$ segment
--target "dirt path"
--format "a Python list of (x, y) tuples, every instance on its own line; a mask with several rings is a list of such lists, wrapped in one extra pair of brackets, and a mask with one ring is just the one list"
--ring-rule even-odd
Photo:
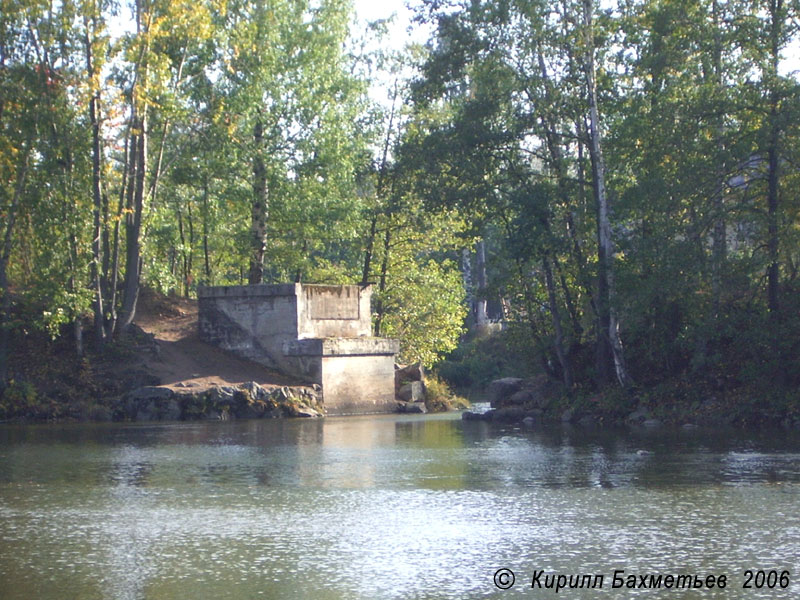
[(145, 368), (161, 380), (163, 386), (175, 389), (190, 387), (196, 390), (218, 385), (233, 385), (253, 381), (265, 386), (280, 385), (297, 385), (299, 382), (253, 362), (241, 359), (199, 340), (197, 316), (198, 312), (196, 300), (162, 297), (143, 289), (137, 312), (135, 323), (145, 332), (153, 335), (157, 346), (157, 353), (145, 360)]

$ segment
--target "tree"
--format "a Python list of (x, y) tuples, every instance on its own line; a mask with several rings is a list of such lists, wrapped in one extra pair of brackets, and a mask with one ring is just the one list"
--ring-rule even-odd
[(619, 321), (613, 263), (614, 253), (610, 222), (609, 203), (606, 187), (606, 169), (602, 146), (602, 138), (598, 100), (596, 65), (595, 60), (594, 5), (592, 0), (583, 0), (583, 26), (582, 35), (585, 47), (582, 66), (585, 76), (585, 85), (588, 104), (589, 149), (593, 178), (593, 189), (597, 210), (599, 318), (601, 339), (607, 335), (613, 359), (617, 379), (624, 388), (633, 384), (626, 365), (619, 329)]
[[(220, 59), (223, 75), (217, 88), (225, 98), (224, 118), (237, 138), (241, 159), (249, 162), (252, 187), (250, 202), (249, 283), (259, 283), (264, 280), (265, 261), (269, 248), (270, 221), (280, 230), (282, 217), (292, 219), (298, 216), (306, 227), (313, 222), (311, 207), (320, 215), (334, 211), (346, 214), (353, 206), (354, 162), (359, 155), (362, 138), (357, 128), (365, 87), (350, 74), (342, 48), (348, 32), (349, 7), (339, 0), (330, 0), (315, 6), (307, 2), (238, 2), (229, 5), (225, 16), (224, 35), (219, 44)], [(314, 228), (313, 232), (298, 230), (292, 243), (307, 257), (320, 229)], [(323, 189), (327, 198), (317, 197)]]

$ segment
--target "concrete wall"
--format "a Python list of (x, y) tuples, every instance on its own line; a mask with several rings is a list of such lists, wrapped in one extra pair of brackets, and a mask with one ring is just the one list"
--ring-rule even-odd
[(297, 284), (297, 338), (356, 337), (371, 335), (371, 288), (354, 285), (329, 286), (323, 285)]
[(393, 412), (396, 407), (394, 395), (394, 359), (399, 349), (399, 341), (390, 339), (361, 337), (363, 338), (310, 338), (287, 343), (284, 348), (286, 354), (295, 358), (308, 373), (319, 377), (316, 382), (321, 384), (324, 404), (328, 414), (336, 415)]
[(398, 341), (371, 337), (371, 289), (358, 286), (332, 286), (301, 284), (281, 284), (203, 288), (198, 289), (200, 335), (203, 340), (259, 363), (309, 382), (321, 384), (324, 403), (329, 414), (348, 414), (374, 412), (390, 412), (394, 410), (394, 358), (399, 349)]
[(328, 414), (338, 415), (394, 412), (397, 406), (394, 387), (394, 355), (374, 355), (370, 356), (322, 356), (322, 381), (323, 397)]
[(253, 361), (284, 372), (293, 373), (293, 365), (287, 360), (282, 351), (284, 342), (297, 339), (297, 303), (296, 284), (202, 287), (198, 288), (199, 326), (201, 339)]

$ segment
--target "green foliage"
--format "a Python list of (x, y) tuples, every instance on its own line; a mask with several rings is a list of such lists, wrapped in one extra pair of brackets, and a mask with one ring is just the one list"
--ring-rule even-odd
[(0, 419), (6, 419), (23, 416), (27, 416), (31, 410), (37, 406), (38, 399), (36, 389), (31, 383), (24, 381), (12, 381), (3, 391), (0, 397)]
[[(781, 61), (798, 42), (798, 3), (697, 0), (638, 0), (610, 5), (569, 0), (555, 8), (543, 1), (426, 3), (419, 16), (436, 25), (435, 38), (401, 58), (352, 51), (351, 5), (343, 0), (197, 2), (153, 0), (118, 7), (104, 0), (92, 3), (5, 1), (0, 20), (0, 287), (3, 372), (13, 336), (40, 330), (55, 338), (78, 332), (93, 311), (110, 334), (126, 274), (158, 290), (192, 296), (200, 284), (245, 283), (254, 251), (262, 240), (265, 281), (373, 282), (375, 333), (401, 338), (403, 360), (440, 365), (442, 377), (459, 386), (482, 385), (499, 376), (544, 371), (554, 379), (573, 379), (578, 394), (602, 388), (611, 361), (601, 355), (610, 335), (601, 322), (612, 304), (633, 379), (644, 387), (691, 378), (704, 390), (798, 386), (800, 218), (800, 83)], [(467, 297), (503, 304), (504, 331), (488, 339), (462, 339)], [(456, 260), (480, 238), (488, 252), (486, 285), (467, 287)], [(377, 66), (395, 76), (390, 109), (372, 104), (366, 91)], [(599, 240), (598, 189), (605, 182), (615, 255), (607, 258)], [(141, 264), (125, 264), (136, 213), (135, 195), (141, 196)], [(114, 37), (107, 24), (117, 10), (124, 19), (137, 9), (140, 28)], [(590, 122), (602, 136), (605, 169), (601, 172), (589, 130)], [(419, 68), (417, 80), (404, 83), (398, 74), (411, 61)], [(263, 174), (266, 206), (257, 206), (256, 172)], [(23, 315), (12, 315), (12, 296), (32, 307)], [(596, 71), (597, 104), (591, 94), (590, 72)]]
[[(579, 391), (602, 385), (600, 352), (606, 334), (596, 325), (603, 308), (598, 283), (603, 277), (593, 185), (598, 185), (587, 125), (595, 120), (587, 90), (589, 56), (597, 69), (598, 105), (604, 148), (606, 189), (612, 211), (614, 307), (632, 379), (646, 387), (687, 375), (703, 389), (726, 389), (772, 379), (785, 390), (795, 385), (796, 317), (792, 292), (796, 287), (798, 197), (793, 184), (799, 173), (793, 165), (800, 143), (794, 123), (800, 97), (797, 75), (781, 75), (779, 52), (796, 42), (798, 30), (785, 19), (796, 17), (796, 5), (701, 2), (633, 2), (600, 8), (590, 3), (563, 3), (555, 13), (544, 2), (497, 3), (471, 2), (445, 8), (429, 2), (429, 19), (439, 28), (414, 89), (416, 122), (399, 154), (419, 175), (418, 191), (429, 205), (467, 208), (493, 249), (488, 291), (505, 302), (509, 336), (526, 350), (528, 369), (540, 366), (550, 377), (563, 378), (565, 365), (571, 365)], [(484, 383), (507, 372), (470, 341), (440, 365), (443, 376), (462, 385)], [(584, 9), (594, 12), (594, 25), (589, 30)]]
[(486, 336), (473, 337), (465, 340), (452, 352), (436, 365), (436, 370), (440, 377), (457, 390), (483, 389), (493, 380), (505, 377), (524, 377), (533, 375), (538, 369), (536, 352), (531, 348), (529, 331), (512, 324), (506, 330)]
[(379, 299), (386, 308), (382, 332), (388, 337), (395, 337), (401, 340), (400, 361), (406, 363), (420, 362), (426, 366), (431, 366), (444, 354), (454, 349), (459, 341), (466, 312), (460, 273), (452, 262), (439, 263), (430, 260), (422, 265), (414, 261), (407, 262), (404, 269), (393, 274), (391, 285)]
[(459, 410), (469, 408), (470, 404), (468, 400), (454, 393), (447, 384), (436, 373), (428, 373), (425, 379), (425, 401), (426, 407), (429, 412), (442, 412), (452, 410)]

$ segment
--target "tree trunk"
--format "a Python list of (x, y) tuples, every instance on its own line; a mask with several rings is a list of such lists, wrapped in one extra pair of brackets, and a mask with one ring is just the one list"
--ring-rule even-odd
[[(147, 195), (153, 207), (157, 196), (158, 187), (162, 173), (163, 158), (166, 145), (166, 141), (171, 123), (169, 119), (165, 119), (163, 123), (160, 142), (155, 163), (152, 170), (151, 181)], [(187, 48), (184, 47), (179, 64), (173, 89), (173, 93), (177, 94), (178, 88), (181, 78), (187, 52)]]
[[(130, 170), (134, 184), (132, 204), (128, 206), (130, 211), (126, 218), (126, 265), (123, 300), (120, 318), (120, 331), (124, 333), (131, 325), (135, 317), (136, 307), (140, 285), (141, 266), (140, 240), (148, 161), (148, 137), (149, 131), (147, 102), (137, 96), (141, 95), (140, 88), (146, 90), (148, 86), (149, 70), (148, 60), (151, 13), (145, 14), (142, 5), (143, 0), (136, 0), (136, 13), (137, 35), (144, 35), (146, 39), (142, 43), (136, 71), (136, 77), (131, 94), (132, 116), (131, 114), (132, 133), (136, 141), (133, 147), (136, 157), (135, 169)], [(145, 16), (147, 21), (143, 22)]]
[(251, 217), (251, 255), (248, 281), (250, 285), (263, 283), (264, 261), (267, 240), (266, 225), (268, 214), (268, 197), (267, 174), (263, 154), (263, 125), (259, 117), (254, 127), (254, 133), (255, 153), (253, 159), (253, 193)]
[(583, 328), (580, 322), (580, 318), (578, 311), (572, 298), (572, 294), (566, 280), (566, 278), (560, 267), (557, 259), (554, 259), (554, 266), (556, 270), (564, 296), (566, 307), (571, 321), (575, 339), (572, 344), (580, 344), (583, 333)]
[(126, 265), (123, 301), (120, 318), (120, 331), (124, 333), (130, 326), (134, 320), (140, 284), (141, 267), (140, 240), (147, 162), (147, 121), (145, 108), (141, 117), (136, 123), (138, 132), (135, 145), (136, 157), (136, 167), (131, 175), (135, 177), (135, 185), (133, 193), (133, 204), (129, 208), (131, 212), (126, 216)]
[(74, 339), (75, 343), (76, 354), (78, 358), (82, 358), (84, 354), (83, 331), (83, 322), (79, 314), (75, 319), (73, 326)]
[[(384, 197), (386, 190), (386, 183), (388, 172), (388, 152), (390, 147), (396, 112), (396, 103), (398, 96), (398, 85), (397, 80), (395, 80), (393, 92), (391, 109), (385, 137), (383, 142), (383, 146), (381, 162), (378, 172), (376, 191), (377, 199), (379, 203)], [(365, 286), (369, 283), (369, 279), (377, 230), (378, 219), (380, 208), (376, 207), (370, 222), (370, 229), (365, 250), (362, 273), (362, 278), (361, 285)]]
[(461, 252), (461, 266), (462, 280), (465, 292), (467, 305), (472, 309), (475, 301), (472, 276), (471, 253), (468, 248), (463, 248)]
[(87, 72), (92, 88), (92, 94), (89, 104), (89, 113), (92, 132), (92, 173), (93, 215), (94, 225), (93, 230), (91, 276), (94, 295), (93, 307), (95, 340), (98, 348), (102, 348), (105, 340), (105, 321), (103, 297), (102, 272), (103, 257), (102, 252), (102, 242), (103, 230), (102, 223), (103, 201), (101, 190), (101, 158), (99, 112), (99, 91), (95, 87), (96, 74), (94, 68), (92, 45), (89, 34), (88, 19), (85, 23), (85, 39)]
[[(534, 295), (522, 261), (518, 255), (514, 254), (513, 258), (516, 269), (518, 279), (523, 289), (523, 295), (527, 321), (530, 328), (531, 334), (540, 357), (543, 370), (551, 378), (557, 378), (555, 372), (550, 363), (549, 349), (540, 332), (535, 317), (537, 312), (534, 306)], [(507, 237), (511, 239), (512, 235), (511, 224), (507, 214), (501, 211), (500, 216), (503, 223)]]
[(188, 250), (186, 254), (185, 294), (185, 298), (190, 296), (191, 286), (194, 280), (193, 273), (193, 256), (194, 242), (195, 238), (193, 217), (191, 207), (192, 205), (190, 200), (187, 204), (187, 222), (189, 233), (189, 238)]
[(383, 254), (381, 265), (378, 290), (379, 294), (376, 303), (375, 337), (380, 337), (382, 330), (382, 323), (384, 315), (384, 307), (383, 296), (385, 291), (388, 271), (390, 246), (391, 244), (391, 228), (390, 223), (387, 223), (387, 227), (384, 235)]
[(599, 281), (599, 288), (603, 293), (600, 298), (601, 314), (601, 323), (608, 338), (618, 383), (625, 388), (633, 384), (626, 367), (619, 329), (619, 322), (615, 304), (615, 290), (613, 272), (613, 263), (614, 251), (611, 234), (608, 200), (605, 185), (605, 168), (602, 151), (599, 112), (597, 104), (596, 69), (594, 58), (593, 19), (593, 0), (584, 0), (584, 19), (585, 33), (587, 37), (585, 70), (590, 122), (590, 141), (589, 148), (593, 170), (594, 191), (597, 210)]
[(212, 277), (210, 262), (208, 238), (208, 230), (209, 208), (208, 198), (209, 198), (208, 180), (206, 176), (204, 180), (203, 191), (203, 209), (202, 213), (203, 223), (203, 250), (204, 258), (205, 280), (205, 285), (211, 285)]
[(485, 240), (481, 239), (476, 244), (476, 285), (474, 307), (475, 319), (476, 325), (479, 329), (487, 324), (489, 320), (487, 308), (487, 289), (488, 281), (486, 266)]
[(370, 224), (370, 231), (368, 237), (364, 255), (361, 284), (362, 286), (366, 286), (369, 282), (369, 278), (371, 269), (371, 263), (374, 250), (374, 243), (376, 235), (378, 216), (377, 218), (377, 212), (371, 217)]
[(770, 34), (770, 53), (767, 74), (769, 94), (769, 128), (767, 144), (768, 178), (768, 193), (767, 197), (768, 211), (768, 249), (769, 263), (767, 271), (767, 291), (768, 309), (772, 315), (776, 315), (779, 308), (779, 232), (778, 222), (779, 200), (779, 141), (780, 135), (779, 114), (778, 66), (780, 58), (780, 43), (783, 18), (783, 0), (769, 0), (769, 12), (771, 21)]
[[(177, 220), (181, 252), (181, 263), (182, 268), (181, 277), (184, 283), (184, 289), (187, 290), (185, 295), (189, 296), (187, 286), (186, 288), (187, 274), (186, 242), (183, 222), (182, 209), (179, 203), (176, 207)], [(180, 286), (179, 287), (178, 293), (181, 293)]]
[(771, 314), (777, 314), (779, 307), (779, 252), (778, 229), (778, 213), (779, 201), (778, 192), (779, 176), (778, 171), (779, 165), (777, 147), (777, 128), (773, 127), (768, 153), (768, 244), (769, 264), (767, 273), (768, 299), (768, 308)]
[(112, 258), (110, 267), (111, 272), (105, 276), (109, 282), (108, 295), (108, 319), (106, 323), (106, 339), (112, 338), (116, 331), (118, 319), (117, 306), (117, 300), (119, 284), (120, 226), (124, 207), (127, 199), (128, 203), (132, 202), (132, 177), (130, 173), (132, 166), (135, 165), (134, 138), (128, 134), (125, 143), (125, 158), (122, 176), (122, 184), (120, 188), (116, 217), (114, 221)]
[[(573, 251), (576, 261), (580, 266), (579, 272), (584, 280), (583, 285), (589, 299), (589, 303), (595, 318), (599, 315), (592, 284), (590, 283), (591, 277), (588, 272), (587, 265), (581, 246), (581, 242), (570, 212), (567, 221), (573, 245)], [(579, 200), (581, 209), (585, 212), (589, 203), (586, 196), (586, 188), (585, 183), (587, 179), (585, 170), (585, 146), (588, 139), (586, 132), (585, 119), (579, 118), (574, 121), (577, 140), (577, 164), (578, 178), (581, 183), (579, 189)]]
[(549, 305), (554, 331), (554, 346), (557, 358), (561, 367), (562, 379), (567, 389), (573, 388), (573, 377), (570, 363), (564, 348), (564, 337), (552, 271), (549, 258), (545, 255), (542, 259), (542, 265), (545, 277), (545, 281), (548, 293)]
[[(589, 299), (591, 307), (595, 307), (591, 281), (586, 272), (586, 262), (584, 258), (570, 205), (567, 168), (552, 118), (550, 112), (542, 112), (540, 122), (545, 134), (545, 139), (557, 185), (560, 200), (564, 206), (566, 214), (565, 223), (568, 236), (572, 243), (570, 248), (572, 257), (576, 264), (578, 281)], [(552, 89), (552, 82), (547, 69), (543, 54), (540, 47), (537, 54), (540, 74), (544, 83), (545, 97), (548, 107), (553, 105), (554, 101)], [(579, 180), (583, 181), (582, 170), (583, 149), (581, 139), (582, 132), (576, 126), (576, 131), (578, 139), (578, 158)], [(582, 330), (576, 319), (577, 314), (574, 310), (566, 286), (564, 286), (576, 334), (580, 337)]]
[[(719, 316), (722, 290), (722, 280), (724, 267), (727, 257), (726, 225), (724, 204), (725, 184), (726, 173), (724, 161), (724, 126), (723, 115), (718, 115), (715, 120), (715, 142), (719, 155), (716, 161), (718, 166), (717, 187), (714, 193), (712, 207), (714, 218), (712, 241), (712, 320), (716, 320)], [(719, 0), (714, 0), (712, 4), (712, 24), (714, 28), (713, 37), (713, 84), (721, 98), (724, 93), (722, 63), (722, 41), (720, 37), (721, 18), (719, 12)]]

